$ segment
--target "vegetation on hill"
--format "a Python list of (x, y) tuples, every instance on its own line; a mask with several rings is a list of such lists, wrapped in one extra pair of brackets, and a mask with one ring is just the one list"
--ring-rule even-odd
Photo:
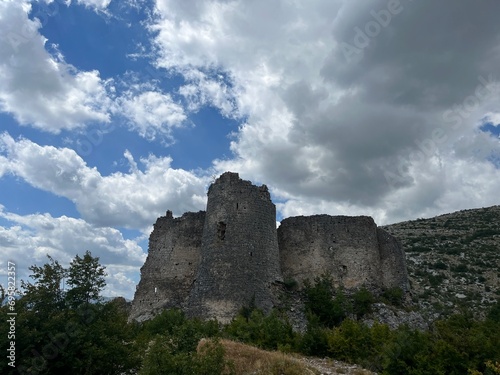
[(477, 316), (484, 316), (485, 312), (497, 301), (500, 295), (500, 206), (461, 211), (428, 219), (421, 219), (385, 226), (384, 228), (402, 242), (407, 258), (407, 265), (414, 301), (419, 304), (420, 310), (428, 313), (429, 318), (445, 317), (460, 311), (468, 311)]
[[(318, 372), (302, 357), (301, 361), (278, 353), (300, 353), (307, 356), (325, 357), (357, 364), (382, 374), (499, 374), (500, 348), (500, 302), (491, 306), (484, 319), (477, 320), (470, 314), (459, 314), (435, 322), (429, 331), (418, 331), (405, 326), (392, 330), (387, 325), (376, 323), (369, 326), (356, 319), (368, 313), (373, 299), (369, 292), (363, 289), (348, 297), (339, 290), (333, 290), (327, 279), (319, 279), (306, 287), (308, 326), (304, 333), (293, 331), (283, 312), (276, 310), (267, 315), (250, 305), (228, 325), (222, 327), (217, 322), (187, 319), (181, 311), (167, 310), (151, 320), (143, 323), (127, 323), (126, 303), (122, 298), (105, 303), (99, 298), (104, 285), (104, 269), (88, 251), (83, 257), (77, 256), (67, 270), (51, 257), (46, 265), (30, 267), (34, 283), (23, 282), (23, 295), (16, 303), (16, 368), (11, 367), (5, 355), (0, 360), (1, 374), (138, 374), (143, 375), (170, 374), (243, 374), (248, 373), (292, 375)], [(3, 348), (9, 348), (8, 325), (1, 325), (0, 338)], [(246, 343), (261, 348), (252, 350), (234, 341)], [(3, 306), (0, 313), (7, 317), (8, 306)], [(70, 289), (62, 290), (63, 278)], [(262, 349), (275, 352), (265, 354)], [(369, 372), (359, 369), (358, 374)]]

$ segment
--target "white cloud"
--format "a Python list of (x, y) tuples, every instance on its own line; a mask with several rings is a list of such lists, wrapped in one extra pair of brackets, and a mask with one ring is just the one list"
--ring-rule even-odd
[(149, 228), (159, 215), (163, 214), (166, 209), (172, 210), (177, 216), (187, 211), (196, 211), (204, 209), (206, 200), (205, 192), (206, 178), (197, 176), (192, 172), (171, 168), (171, 159), (167, 157), (158, 158), (152, 155), (140, 161), (138, 166), (129, 152), (125, 152), (125, 156), (129, 161), (131, 167), (129, 173), (118, 172), (103, 177), (97, 169), (88, 167), (83, 159), (73, 150), (66, 148), (58, 148), (51, 146), (41, 146), (26, 139), (15, 140), (5, 132), (0, 138), (0, 153), (4, 154), (3, 158), (8, 161), (6, 171), (16, 175), (35, 187), (72, 200), (85, 220), (97, 226), (118, 226), (139, 229)]
[[(0, 226), (0, 253), (3, 259), (16, 262), (17, 278), (27, 280), (30, 273), (28, 268), (34, 264), (40, 265), (47, 262), (46, 254), (50, 255), (66, 267), (77, 254), (81, 255), (88, 250), (95, 256), (99, 257), (101, 262), (107, 269), (107, 287), (104, 294), (113, 296), (121, 295), (131, 299), (135, 290), (135, 281), (133, 280), (146, 257), (139, 245), (134, 240), (126, 240), (118, 230), (107, 227), (96, 227), (83, 220), (63, 216), (54, 218), (49, 214), (36, 214), (23, 216), (7, 212), (0, 205), (0, 218), (9, 222), (12, 226)], [(0, 273), (6, 274), (5, 266), (3, 264)]]
[(212, 106), (220, 110), (221, 114), (226, 117), (233, 118), (240, 116), (239, 111), (234, 100), (236, 95), (233, 88), (227, 84), (222, 76), (211, 78), (206, 74), (200, 71), (193, 70), (184, 74), (190, 83), (179, 87), (179, 93), (184, 97), (187, 102), (187, 108), (191, 111), (195, 112), (204, 106)]
[[(155, 42), (159, 52), (156, 65), (182, 73), (189, 83), (180, 90), (192, 108), (207, 105), (216, 106), (224, 116), (245, 119), (230, 146), (235, 158), (213, 162), (217, 171), (232, 170), (240, 172), (245, 178), (264, 182), (274, 188), (277, 196), (291, 200), (282, 212), (312, 211), (308, 207), (330, 212), (370, 212), (383, 222), (493, 203), (499, 172), (486, 157), (499, 151), (498, 140), (478, 133), (477, 129), (486, 114), (497, 113), (500, 94), (497, 80), (500, 75), (499, 32), (496, 14), (500, 11), (500, 2), (488, 2), (483, 9), (469, 3), (419, 1), (402, 1), (397, 11), (389, 14), (387, 1), (379, 0), (361, 4), (350, 1), (315, 0), (303, 5), (297, 2), (237, 1), (198, 1), (156, 0), (158, 16), (150, 28), (157, 32)], [(346, 59), (344, 43), (354, 44), (364, 38), (365, 43), (353, 59)], [(376, 28), (376, 35), (360, 37), (357, 30), (365, 30)], [(461, 179), (454, 171), (467, 169), (471, 174), (468, 180)], [(422, 29), (421, 20), (430, 18), (441, 21), (429, 22)], [(375, 15), (390, 16), (377, 25)], [(386, 177), (392, 173), (397, 180)]]
[(495, 112), (497, 113), (490, 113), (486, 114), (485, 118), (483, 122), (486, 123), (488, 122), (493, 124), (494, 125), (500, 125), (500, 112)]
[(77, 0), (77, 3), (100, 10), (103, 10), (107, 8), (111, 2), (111, 0)]
[(130, 128), (135, 131), (141, 136), (149, 140), (154, 140), (159, 135), (164, 139), (172, 139), (171, 131), (175, 128), (182, 127), (187, 117), (181, 105), (174, 102), (170, 94), (165, 94), (155, 91), (146, 91), (139, 93), (134, 93), (129, 91), (119, 99), (122, 115), (129, 119)]
[[(76, 3), (93, 9), (97, 11), (103, 11), (108, 7), (112, 0), (57, 0), (43, 0), (45, 3), (50, 4), (55, 4), (54, 9), (58, 9), (59, 4), (64, 4), (68, 6), (72, 3)], [(134, 0), (130, 0), (128, 1), (132, 1)]]
[(46, 48), (47, 41), (39, 32), (41, 25), (39, 19), (31, 20), (27, 17), (31, 7), (28, 1), (20, 0), (7, 0), (0, 2), (0, 48), (3, 52), (0, 56), (0, 110), (12, 114), (19, 123), (36, 127), (50, 132), (57, 133), (64, 129), (73, 129), (84, 126), (87, 122), (109, 122), (113, 103), (108, 96), (108, 87), (113, 83), (101, 79), (98, 71), (79, 71), (65, 61), (62, 55), (57, 50), (57, 46), (51, 46), (55, 53), (49, 53)]

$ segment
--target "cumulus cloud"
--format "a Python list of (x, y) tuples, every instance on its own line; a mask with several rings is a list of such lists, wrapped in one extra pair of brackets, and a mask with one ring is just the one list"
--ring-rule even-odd
[[(46, 254), (50, 255), (66, 266), (77, 254), (81, 255), (88, 250), (100, 258), (100, 263), (107, 267), (107, 286), (105, 294), (112, 296), (121, 295), (129, 298), (133, 296), (135, 281), (133, 280), (144, 261), (146, 256), (136, 242), (132, 240), (126, 240), (118, 230), (107, 227), (96, 227), (81, 219), (77, 219), (64, 216), (58, 217), (53, 217), (49, 214), (35, 214), (23, 216), (7, 212), (0, 205), (0, 218), (8, 222), (11, 226), (0, 226), (0, 251), (2, 258), (17, 263), (18, 279), (27, 280), (30, 272), (28, 268), (34, 264), (41, 265), (47, 261)], [(6, 273), (3, 265), (0, 273)]]
[[(172, 142), (172, 130), (183, 125), (187, 117), (181, 104), (174, 101), (171, 95), (162, 91), (150, 84), (137, 84), (132, 80), (123, 83), (119, 94), (116, 93), (115, 81), (111, 79), (103, 80), (98, 70), (80, 71), (65, 61), (63, 54), (40, 33), (41, 23), (37, 16), (55, 13), (60, 5), (51, 1), (52, 7), (35, 14), (32, 21), (28, 16), (32, 7), (28, 1), (8, 1), (0, 3), (0, 47), (3, 52), (0, 57), (0, 110), (11, 114), (20, 124), (33, 126), (48, 132), (58, 133), (62, 130), (74, 130), (85, 126), (90, 123), (110, 124), (118, 116), (125, 117), (131, 131), (135, 131), (142, 137), (152, 140), (159, 138), (167, 143)], [(85, 5), (103, 11), (111, 1), (97, 1), (77, 1)]]
[(192, 172), (171, 168), (171, 158), (150, 156), (136, 163), (129, 151), (125, 152), (125, 157), (129, 160), (130, 168), (129, 174), (118, 172), (103, 177), (96, 168), (90, 168), (82, 158), (72, 149), (49, 146), (41, 146), (26, 139), (15, 140), (5, 132), (0, 138), (0, 156), (5, 160), (4, 173), (8, 172), (23, 179), (32, 186), (72, 200), (85, 220), (97, 226), (117, 226), (138, 229), (148, 228), (167, 207), (178, 216), (187, 211), (196, 211), (204, 209), (206, 200), (205, 187), (208, 179), (196, 175)]
[[(195, 1), (189, 4), (179, 0), (156, 0), (157, 17), (151, 27), (156, 33), (155, 42), (158, 49), (157, 66), (179, 71), (189, 82), (180, 93), (195, 99), (193, 103), (233, 103), (234, 108), (225, 112), (219, 104), (222, 115), (239, 117), (242, 123), (231, 145), (234, 157), (214, 162), (216, 170), (239, 170), (244, 177), (270, 184), (276, 196), (292, 201), (282, 209), (286, 214), (305, 210), (294, 208), (311, 206), (333, 213), (372, 212), (385, 221), (495, 203), (491, 195), (500, 176), (489, 155), (499, 151), (498, 139), (478, 131), (486, 115), (498, 113), (500, 68), (500, 33), (496, 16), (500, 10), (500, 3), (488, 0), (480, 7), (473, 3), (448, 0), (437, 3), (431, 1), (365, 2), (314, 0), (305, 5), (281, 1)], [(211, 90), (205, 89), (195, 78), (199, 71), (216, 82), (220, 75), (225, 84), (213, 85)], [(471, 173), (466, 182), (459, 174), (460, 170)]]
[(170, 95), (148, 90), (138, 93), (134, 93), (131, 91), (126, 92), (119, 100), (121, 108), (121, 114), (127, 118), (131, 129), (137, 132), (140, 136), (150, 140), (154, 140), (159, 136), (163, 139), (172, 140), (172, 129), (182, 127), (187, 117), (182, 106), (174, 101)]
[(39, 19), (29, 20), (28, 15), (31, 8), (29, 2), (21, 0), (9, 0), (0, 2), (0, 48), (3, 52), (0, 56), (0, 110), (12, 114), (20, 124), (33, 126), (56, 134), (63, 129), (75, 129), (89, 122), (110, 122), (109, 112), (112, 102), (108, 96), (107, 89), (111, 82), (102, 80), (97, 71), (79, 71), (66, 62), (55, 46), (55, 52), (51, 54), (46, 49), (46, 40), (39, 32), (41, 25)]
[(219, 74), (214, 77), (212, 77), (198, 70), (193, 70), (185, 73), (185, 77), (190, 83), (179, 87), (179, 94), (183, 96), (187, 103), (188, 110), (195, 112), (204, 106), (211, 106), (217, 108), (223, 116), (230, 118), (236, 118), (240, 117), (239, 109), (235, 102), (236, 95), (234, 88), (226, 82), (226, 77)]

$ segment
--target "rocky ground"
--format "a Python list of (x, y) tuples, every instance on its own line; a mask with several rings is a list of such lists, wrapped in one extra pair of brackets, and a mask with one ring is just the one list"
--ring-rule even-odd
[(470, 311), (479, 316), (500, 297), (500, 206), (461, 211), (428, 219), (419, 219), (382, 227), (401, 241), (407, 257), (407, 264), (412, 290), (413, 299), (421, 311), (431, 319), (459, 311)]
[(321, 358), (307, 357), (301, 357), (300, 360), (307, 368), (311, 370), (318, 375), (335, 375), (339, 374), (356, 375), (376, 375), (376, 373), (372, 372), (361, 367), (356, 365), (353, 365), (338, 361), (326, 358), (322, 359)]

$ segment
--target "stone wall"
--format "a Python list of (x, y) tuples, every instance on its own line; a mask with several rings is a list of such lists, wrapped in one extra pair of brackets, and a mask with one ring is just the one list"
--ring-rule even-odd
[(243, 305), (248, 305), (253, 298), (257, 306), (268, 312), (273, 306), (274, 298), (271, 291), (272, 284), (281, 279), (280, 275), (278, 243), (276, 229), (276, 212), (266, 185), (258, 187), (253, 185), (248, 181), (241, 180), (237, 173), (224, 173), (224, 174), (211, 185), (208, 192), (207, 211), (202, 241), (202, 257), (193, 290), (189, 299), (188, 310), (190, 315), (212, 318), (216, 317), (222, 321), (229, 321)]
[(136, 291), (131, 310), (130, 319), (141, 320), (149, 319), (157, 312), (167, 308), (180, 307), (185, 303), (194, 282), (195, 274), (199, 267), (201, 252), (201, 242), (203, 227), (205, 220), (205, 212), (201, 211), (197, 213), (186, 213), (181, 217), (173, 219), (172, 212), (167, 211), (167, 215), (157, 219), (149, 239), (149, 247), (148, 256), (145, 263), (141, 269), (141, 279)]
[(386, 231), (378, 227), (377, 231), (380, 253), (380, 265), (382, 280), (382, 284), (384, 288), (401, 288), (404, 292), (409, 291), (409, 280), (406, 265), (405, 253), (404, 252), (401, 243), (393, 236)]
[(355, 288), (362, 285), (375, 286), (380, 283), (380, 263), (377, 233), (377, 227), (372, 218), (364, 216), (355, 217), (341, 216), (317, 215), (307, 217), (301, 216), (284, 219), (278, 229), (281, 266), (284, 280), (294, 279), (302, 286), (305, 280), (313, 281), (315, 277), (319, 277), (325, 274), (331, 276), (336, 286), (343, 286), (347, 288)]

